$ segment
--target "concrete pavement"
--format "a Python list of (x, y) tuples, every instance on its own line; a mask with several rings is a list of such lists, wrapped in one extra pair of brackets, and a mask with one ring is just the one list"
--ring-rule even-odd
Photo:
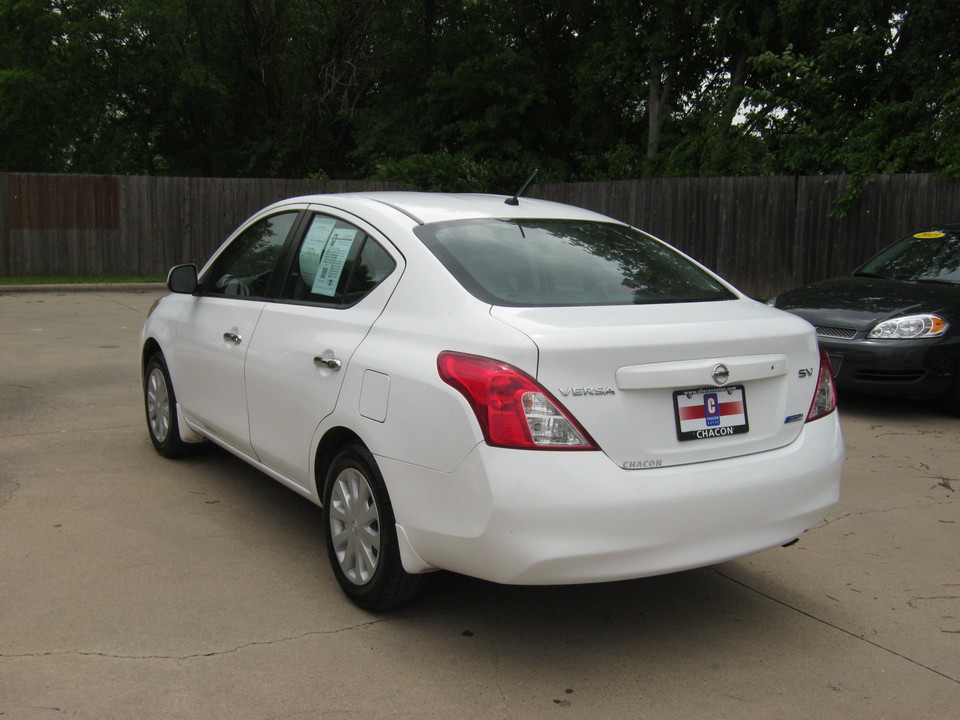
[(575, 587), (515, 588), (441, 573), (418, 605), (378, 617), (354, 608), (339, 592), (323, 551), (319, 509), (215, 447), (183, 461), (167, 461), (153, 452), (144, 425), (137, 359), (138, 331), (157, 290), (0, 293), (0, 718), (52, 718), (626, 718), (663, 719), (956, 718), (960, 701), (960, 421), (921, 404), (849, 398), (841, 406), (848, 449), (841, 503), (793, 548), (771, 550), (713, 568), (630, 582)]

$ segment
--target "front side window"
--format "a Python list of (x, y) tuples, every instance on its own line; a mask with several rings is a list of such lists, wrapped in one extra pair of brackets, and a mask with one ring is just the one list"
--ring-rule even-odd
[(283, 292), (284, 299), (334, 305), (352, 305), (364, 297), (394, 270), (396, 263), (383, 247), (354, 225), (332, 217), (317, 214), (312, 218), (295, 258)]
[(421, 225), (416, 234), (463, 286), (476, 297), (491, 304), (517, 307), (617, 305), (715, 301), (735, 299), (735, 295), (714, 277), (662, 242), (633, 228), (613, 223), (548, 219), (495, 220), (485, 219)]
[(256, 222), (237, 236), (215, 261), (205, 280), (207, 292), (211, 294), (247, 297), (264, 297), (286, 239), (297, 217), (298, 212), (287, 212), (268, 217)]

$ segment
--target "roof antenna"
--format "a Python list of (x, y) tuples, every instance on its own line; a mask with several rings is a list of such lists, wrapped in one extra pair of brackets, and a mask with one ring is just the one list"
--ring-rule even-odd
[(525, 191), (527, 187), (537, 174), (539, 169), (535, 169), (515, 194), (515, 195), (505, 200), (505, 204), (513, 206), (519, 205), (519, 196)]

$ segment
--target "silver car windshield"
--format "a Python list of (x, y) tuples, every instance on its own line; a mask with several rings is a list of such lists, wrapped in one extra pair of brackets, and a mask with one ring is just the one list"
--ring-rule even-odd
[(960, 238), (957, 234), (940, 231), (925, 231), (905, 238), (886, 249), (859, 268), (854, 274), (906, 280), (934, 281), (954, 284), (960, 282)]
[(614, 223), (549, 219), (496, 220), (483, 219), (430, 224), (417, 228), (416, 234), (460, 283), (477, 298), (494, 305), (526, 307), (616, 305), (699, 302), (732, 300), (737, 297), (718, 280), (669, 246), (638, 230)]

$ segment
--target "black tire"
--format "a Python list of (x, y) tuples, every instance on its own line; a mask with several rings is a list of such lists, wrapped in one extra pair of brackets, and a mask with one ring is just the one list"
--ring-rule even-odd
[(323, 488), (323, 516), (325, 543), (332, 570), (344, 593), (359, 607), (373, 611), (384, 611), (405, 606), (417, 598), (425, 586), (426, 576), (407, 573), (403, 568), (399, 553), (393, 512), (381, 473), (372, 455), (361, 445), (351, 445), (340, 450), (329, 467)]
[(182, 441), (178, 422), (176, 398), (171, 380), (162, 354), (157, 352), (150, 359), (146, 366), (143, 379), (144, 401), (148, 431), (151, 440), (158, 453), (165, 457), (171, 458), (184, 456), (192, 452), (195, 447)]

